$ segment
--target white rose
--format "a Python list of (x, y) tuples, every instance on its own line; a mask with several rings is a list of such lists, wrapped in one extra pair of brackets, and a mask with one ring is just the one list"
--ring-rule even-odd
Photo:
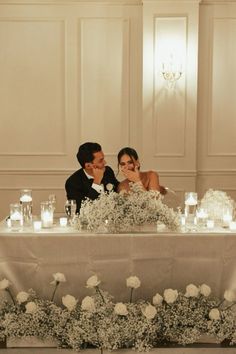
[(188, 286), (187, 284), (185, 296), (188, 297), (197, 297), (199, 294), (199, 288), (197, 287), (193, 284), (189, 284)]
[(140, 287), (141, 283), (141, 282), (137, 276), (130, 276), (130, 277), (126, 279), (126, 283), (127, 287), (128, 287), (136, 289)]
[(26, 311), (26, 313), (34, 313), (37, 309), (38, 307), (36, 303), (34, 302), (29, 302), (25, 305)]
[(108, 183), (106, 186), (106, 188), (108, 191), (112, 191), (114, 186), (112, 185), (114, 184)]
[(164, 299), (168, 304), (170, 303), (174, 303), (176, 300), (178, 296), (178, 291), (176, 290), (170, 289), (166, 289), (164, 292)]
[(86, 287), (89, 288), (93, 288), (97, 286), (101, 283), (100, 279), (99, 281), (97, 275), (94, 275), (92, 276), (88, 279), (86, 285), (87, 283)]
[(209, 318), (212, 320), (220, 320), (220, 313), (218, 309), (217, 308), (213, 308), (209, 313)]
[(122, 315), (124, 316), (128, 315), (128, 313), (126, 305), (120, 302), (121, 303), (117, 303), (114, 308), (114, 312), (118, 315)]
[(54, 280), (50, 283), (53, 284), (54, 284), (62, 282), (66, 282), (66, 279), (64, 274), (62, 273), (57, 272), (59, 273), (54, 273), (53, 276)]
[(27, 301), (29, 297), (29, 294), (26, 292), (22, 291), (18, 293), (16, 297), (17, 300), (19, 304), (23, 303)]
[(224, 293), (224, 298), (226, 301), (233, 302), (236, 300), (235, 292), (232, 290), (226, 290)]
[(157, 293), (153, 298), (153, 304), (156, 305), (161, 305), (163, 301), (163, 297), (159, 294)]
[(95, 312), (96, 308), (95, 309), (95, 304), (93, 298), (89, 296), (86, 296), (82, 301), (81, 306), (82, 310), (84, 310), (90, 312)]
[(77, 302), (77, 301), (74, 297), (70, 295), (67, 295), (62, 297), (62, 302), (65, 307), (70, 311), (74, 310), (76, 306)]
[(208, 285), (204, 284), (203, 283), (200, 287), (200, 292), (203, 296), (208, 297), (211, 293), (211, 289)]
[(150, 304), (148, 305), (144, 308), (142, 310), (143, 315), (148, 319), (150, 320), (154, 318), (156, 316), (157, 312), (156, 308)]
[(10, 285), (10, 284), (9, 280), (8, 280), (4, 278), (4, 279), (0, 281), (0, 290), (4, 290), (8, 288)]

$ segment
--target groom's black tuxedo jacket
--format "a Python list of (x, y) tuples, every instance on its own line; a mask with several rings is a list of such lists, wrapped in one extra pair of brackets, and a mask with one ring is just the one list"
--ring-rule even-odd
[[(77, 212), (79, 212), (81, 205), (82, 201), (87, 197), (93, 200), (97, 198), (100, 194), (92, 187), (93, 179), (89, 179), (84, 172), (85, 171), (81, 168), (71, 175), (67, 180), (65, 184), (66, 194), (67, 192), (67, 199), (75, 199), (77, 204)], [(106, 166), (102, 181), (101, 182), (104, 186), (104, 190), (108, 192), (107, 185), (109, 184), (113, 184), (113, 190), (116, 191), (119, 182), (116, 178), (112, 169), (108, 166)]]

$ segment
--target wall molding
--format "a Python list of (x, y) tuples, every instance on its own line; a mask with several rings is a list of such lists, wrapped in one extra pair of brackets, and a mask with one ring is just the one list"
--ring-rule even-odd
[(204, 170), (206, 171), (201, 170), (203, 171), (198, 171), (197, 174), (199, 176), (236, 176), (236, 170)]
[(173, 3), (199, 3), (203, 0), (143, 0), (142, 2), (143, 4), (148, 3), (161, 3), (165, 4), (170, 3), (168, 4)]
[(38, 170), (34, 169), (35, 170), (26, 169), (28, 170), (0, 170), (0, 176), (9, 175), (28, 175), (26, 176), (33, 175), (67, 175), (76, 171), (76, 169), (72, 170), (71, 169), (69, 170), (64, 169), (62, 170), (50, 170), (42, 169)]
[(83, 5), (89, 5), (91, 6), (95, 4), (98, 5), (109, 5), (113, 6), (120, 5), (128, 6), (137, 5), (142, 5), (142, 0), (89, 0), (67, 0), (69, 1), (63, 0), (41, 0), (43, 1), (37, 0), (18, 0), (20, 1), (12, 0), (0, 0), (0, 5), (56, 5), (54, 6), (61, 5), (65, 5), (67, 6), (80, 4)]
[[(43, 187), (39, 187), (35, 186), (37, 187), (32, 187), (30, 188), (34, 191), (32, 192), (38, 191), (42, 191), (49, 190), (54, 192), (55, 191), (63, 191), (65, 194), (65, 188), (60, 188), (56, 187), (56, 188), (47, 187), (41, 188)], [(19, 191), (19, 188), (17, 187), (0, 187), (0, 190), (3, 191)]]
[[(66, 175), (71, 174), (81, 167), (77, 166), (79, 167), (74, 169), (52, 170), (47, 169), (33, 170), (28, 169), (26, 170), (0, 170), (0, 176), (11, 175), (28, 175), (26, 176), (34, 175), (32, 176), (39, 175)], [(198, 173), (197, 171), (185, 170), (187, 171), (173, 170), (161, 170), (163, 171), (158, 171), (158, 174), (162, 176), (166, 176), (189, 177), (196, 177)]]
[[(158, 147), (160, 143), (158, 144), (159, 140), (157, 136), (159, 121), (162, 117), (159, 117), (159, 108), (158, 103), (160, 99), (159, 95), (163, 89), (163, 84), (158, 89), (158, 81), (156, 73), (159, 72), (160, 63), (158, 63), (156, 57), (156, 53), (158, 46), (158, 37), (157, 30), (158, 26), (158, 21), (166, 21), (171, 21), (182, 20), (185, 27), (185, 53), (187, 57), (187, 50), (188, 42), (187, 44), (188, 30), (188, 15), (179, 13), (170, 13), (168, 14), (155, 14), (153, 17), (153, 26), (154, 40), (153, 55), (153, 84), (152, 88), (153, 92), (152, 113), (152, 122), (153, 126), (152, 133), (153, 131), (154, 151), (154, 157), (178, 158), (182, 158), (186, 157), (186, 135), (187, 113), (187, 93), (186, 89), (187, 85), (187, 78), (184, 74), (184, 90), (180, 92), (183, 97), (182, 101), (184, 105), (181, 122), (182, 120), (184, 128), (183, 134), (182, 145), (179, 152), (175, 153), (171, 152), (166, 153), (162, 152), (158, 153)], [(177, 91), (170, 92), (169, 92), (171, 98)], [(159, 24), (161, 28), (161, 22)]]
[(52, 151), (40, 152), (41, 151), (29, 152), (25, 151), (19, 152), (15, 151), (11, 152), (4, 151), (0, 152), (0, 157), (21, 157), (19, 156), (26, 157), (36, 156), (49, 157), (62, 157), (67, 155), (66, 148), (67, 144), (66, 129), (66, 122), (68, 122), (67, 99), (68, 94), (66, 90), (67, 84), (67, 75), (68, 77), (66, 62), (67, 55), (66, 51), (67, 45), (67, 19), (64, 17), (54, 17), (38, 16), (40, 17), (32, 16), (12, 16), (14, 17), (9, 16), (0, 17), (0, 23), (19, 23), (36, 24), (40, 23), (47, 24), (49, 23), (61, 25), (63, 31), (60, 36), (61, 54), (62, 65), (60, 74), (62, 79), (62, 94), (64, 101), (62, 104), (62, 115), (61, 120), (62, 124), (61, 133), (61, 148), (56, 149), (60, 151), (50, 152)]
[(236, 0), (201, 0), (200, 3), (200, 5), (205, 5), (203, 4), (210, 5), (224, 5), (228, 3), (236, 3)]
[[(236, 168), (235, 170), (231, 169), (232, 170), (167, 170), (157, 171), (160, 176), (170, 177), (174, 176), (179, 177), (185, 177), (208, 176), (236, 176)], [(81, 167), (78, 166), (78, 168), (72, 169), (60, 169), (54, 170), (44, 169), (32, 170), (28, 169), (22, 170), (0, 170), (0, 176), (11, 175), (28, 175), (26, 176), (34, 175), (32, 176), (39, 175), (62, 175), (62, 176), (71, 174)]]

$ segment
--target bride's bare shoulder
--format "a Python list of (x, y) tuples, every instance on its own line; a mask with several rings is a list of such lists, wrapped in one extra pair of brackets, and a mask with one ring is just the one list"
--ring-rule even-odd
[(150, 178), (154, 178), (158, 177), (158, 173), (156, 171), (150, 170), (146, 172), (148, 177)]

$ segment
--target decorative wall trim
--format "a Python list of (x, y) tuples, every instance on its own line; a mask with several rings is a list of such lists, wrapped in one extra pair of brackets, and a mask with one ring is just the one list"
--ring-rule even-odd
[[(26, 176), (33, 175), (67, 175), (73, 173), (77, 169), (79, 169), (79, 165), (78, 168), (73, 169), (53, 170), (4, 170), (0, 170), (0, 176), (9, 175), (28, 175)], [(197, 171), (186, 171), (164, 170), (162, 171), (158, 171), (159, 175), (163, 176), (190, 177), (194, 177), (198, 175)]]
[[(102, 0), (67, 0), (69, 1), (63, 0), (41, 0), (43, 1), (37, 0), (18, 0), (20, 1), (12, 0), (0, 0), (0, 5), (60, 5), (66, 5), (68, 6), (80, 4), (83, 5), (92, 5), (96, 4), (101, 5), (129, 5), (127, 6), (134, 5), (142, 5), (142, 0), (106, 0), (108, 1)], [(195, 0), (191, 0), (189, 1), (193, 1)]]
[(203, 171), (198, 171), (197, 174), (199, 176), (236, 176), (236, 170), (207, 170)]
[(228, 3), (236, 3), (236, 0), (200, 0), (200, 5), (205, 5), (203, 4), (210, 5), (224, 5)]
[[(49, 186), (50, 187), (42, 187), (44, 188), (35, 186), (33, 187), (31, 187), (34, 192), (37, 191), (43, 191), (48, 190), (52, 191), (53, 189), (53, 193), (55, 191), (63, 191), (65, 194), (65, 189), (64, 187), (60, 188), (56, 187), (57, 188), (53, 188)], [(19, 191), (19, 187), (0, 187), (0, 190), (5, 191)]]
[(197, 171), (158, 171), (158, 174), (163, 177), (196, 177), (197, 175)]
[[(118, 13), (117, 16), (86, 16), (80, 17), (78, 21), (79, 43), (79, 47), (80, 57), (78, 65), (78, 71), (80, 74), (80, 85), (79, 89), (81, 93), (80, 102), (80, 140), (84, 141), (88, 140), (87, 133), (88, 129), (85, 128), (90, 116), (88, 113), (88, 108), (90, 105), (87, 98), (90, 97), (91, 93), (88, 94), (88, 81), (91, 85), (91, 80), (89, 74), (86, 81), (86, 73), (88, 74), (89, 70), (86, 66), (86, 56), (87, 52), (86, 47), (84, 48), (86, 33), (88, 29), (88, 26), (92, 28), (98, 22), (104, 25), (114, 26), (114, 24), (120, 26), (119, 34), (121, 37), (120, 45), (122, 50), (120, 64), (122, 68), (120, 77), (119, 78), (122, 89), (121, 91), (119, 86), (120, 104), (119, 109), (120, 113), (119, 117), (121, 125), (118, 135), (123, 133), (123, 143), (127, 146), (129, 145), (131, 112), (130, 109), (130, 76), (131, 64), (130, 60), (131, 34), (131, 27), (130, 18), (124, 16)], [(117, 147), (113, 147), (110, 152), (106, 152), (106, 156), (115, 157), (117, 156)], [(97, 121), (101, 120), (101, 126), (105, 122), (104, 117), (99, 113), (97, 117)], [(101, 140), (106, 141), (105, 130), (103, 133), (103, 139), (100, 135)], [(118, 137), (115, 137), (116, 141), (115, 145), (119, 146), (119, 142)], [(114, 104), (118, 103), (118, 99), (115, 97)], [(116, 124), (115, 119), (118, 118), (114, 115), (114, 124)], [(100, 56), (98, 60), (102, 60)], [(112, 114), (116, 114), (113, 110)], [(103, 61), (105, 58), (103, 55)]]
[[(214, 120), (213, 113), (213, 87), (214, 83), (213, 81), (214, 49), (213, 47), (215, 31), (216, 21), (219, 20), (236, 20), (236, 16), (218, 16), (213, 18), (212, 19), (211, 17), (209, 39), (210, 37), (209, 44), (209, 69), (210, 77), (208, 89), (208, 110), (207, 133), (207, 156), (210, 157), (235, 157), (236, 153), (234, 152), (214, 152), (213, 149), (212, 142), (212, 138), (214, 134), (212, 133), (213, 123), (213, 118)], [(234, 0), (234, 1), (236, 5), (236, 0)]]
[[(156, 30), (157, 25), (159, 19), (164, 20), (172, 20), (181, 19), (185, 24), (185, 54), (187, 58), (188, 36), (188, 17), (186, 14), (174, 13), (165, 14), (155, 15), (153, 18), (153, 31), (154, 35), (153, 64), (153, 95), (152, 116), (153, 132), (154, 134), (159, 130), (157, 129), (158, 125), (158, 101), (156, 93), (156, 72), (158, 72), (157, 66), (157, 61), (155, 57), (156, 48), (156, 44), (158, 40)], [(186, 90), (187, 84), (187, 77), (188, 76), (184, 75), (184, 89), (183, 93), (184, 111), (182, 117), (184, 125), (183, 137), (182, 146), (181, 148), (182, 152), (176, 153), (158, 153), (158, 145), (157, 141), (156, 136), (153, 136), (153, 140), (155, 141), (154, 146), (155, 144), (154, 150), (155, 152), (153, 156), (155, 157), (178, 158), (184, 158), (186, 155), (186, 135), (187, 113), (187, 94)]]
[[(17, 152), (9, 153), (4, 151), (0, 153), (0, 157), (3, 156), (48, 156), (46, 157), (55, 156), (67, 156), (66, 149), (67, 144), (66, 137), (66, 122), (68, 121), (67, 112), (67, 94), (66, 90), (67, 84), (67, 70), (66, 61), (67, 55), (66, 51), (67, 45), (67, 22), (65, 18), (61, 17), (57, 18), (49, 17), (13, 17), (0, 17), (0, 22), (31, 22), (36, 23), (40, 22), (51, 23), (61, 23), (63, 27), (63, 33), (61, 37), (61, 43), (63, 50), (62, 49), (63, 57), (63, 61), (64, 65), (62, 67), (62, 73), (61, 73), (63, 80), (64, 87), (63, 88), (63, 98), (64, 96), (63, 111), (62, 109), (63, 115), (62, 120), (63, 126), (62, 147), (62, 151), (54, 152), (21, 152)], [(0, 5), (2, 5), (1, 1)]]
[(28, 175), (26, 176), (33, 175), (67, 175), (71, 173), (75, 172), (76, 168), (73, 170), (65, 170), (67, 169), (59, 170), (27, 170), (0, 170), (0, 176), (3, 175)]
[[(236, 170), (231, 169), (233, 170), (204, 170), (200, 171), (182, 170), (184, 171), (176, 170), (166, 170), (158, 171), (159, 175), (167, 177), (169, 176), (172, 177), (176, 176), (177, 177), (185, 177), (208, 176), (236, 176)], [(26, 176), (34, 175), (32, 176), (39, 175), (57, 175), (61, 176), (65, 175), (66, 176), (73, 173), (76, 170), (80, 168), (79, 165), (78, 167), (74, 169), (52, 170), (45, 169), (35, 170), (25, 169), (27, 170), (0, 170), (0, 176), (11, 175), (28, 175)]]
[(165, 4), (170, 3), (199, 3), (202, 1), (200, 0), (144, 0), (142, 1), (145, 5), (145, 3), (161, 3)]

